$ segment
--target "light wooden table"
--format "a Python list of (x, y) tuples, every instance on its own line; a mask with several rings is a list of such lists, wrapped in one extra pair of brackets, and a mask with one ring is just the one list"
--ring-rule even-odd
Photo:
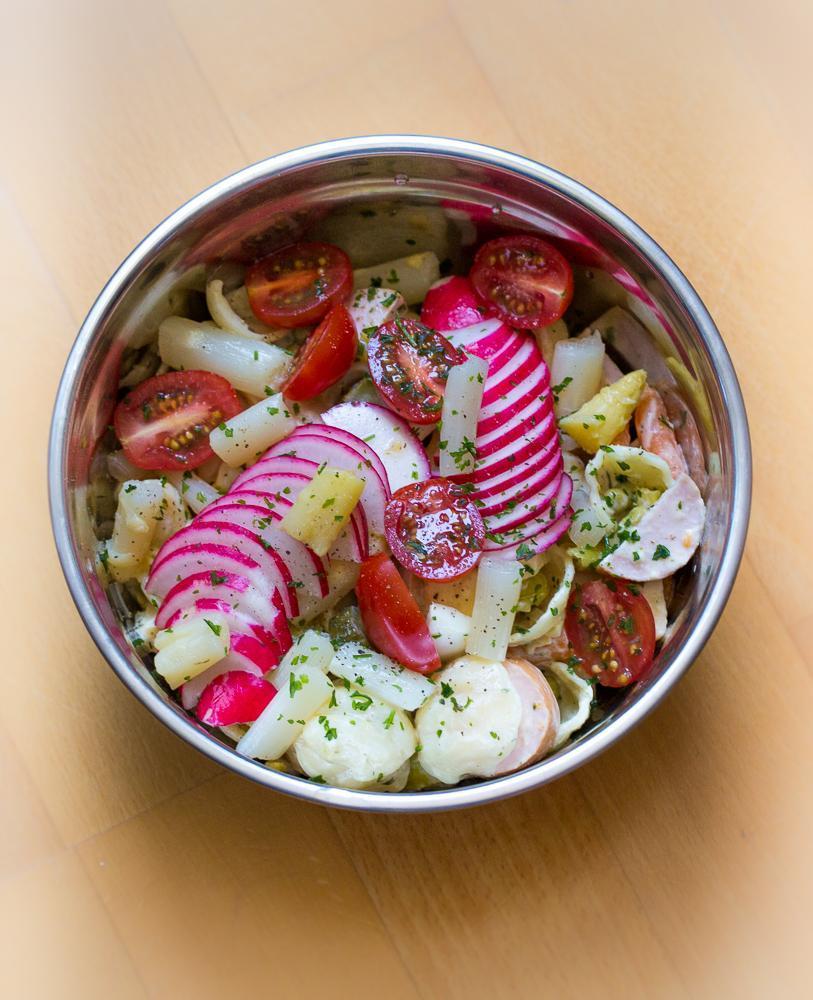
[[(811, 233), (813, 229), (813, 150), (810, 108), (813, 8), (803, 0), (587, 2), (583, 0), (264, 2), (31, 2), (5, 6), (0, 51), (0, 274), (2, 278), (2, 423), (6, 454), (2, 590), (4, 661), (0, 691), (0, 996), (11, 998), (233, 997), (808, 997), (811, 908), (811, 634), (813, 623)], [(269, 153), (323, 138), (377, 131), (414, 131), (472, 138), (527, 153), (585, 181), (635, 217), (684, 267), (719, 323), (738, 368), (751, 418), (756, 474), (750, 544), (729, 608), (700, 661), (664, 706), (618, 746), (584, 770), (527, 797), (477, 811), (435, 817), (389, 818), (329, 812), (275, 795), (219, 770), (162, 729), (119, 684), (94, 649), (67, 595), (51, 542), (44, 483), (46, 433), (56, 381), (78, 324), (113, 267), (150, 227), (205, 184)]]

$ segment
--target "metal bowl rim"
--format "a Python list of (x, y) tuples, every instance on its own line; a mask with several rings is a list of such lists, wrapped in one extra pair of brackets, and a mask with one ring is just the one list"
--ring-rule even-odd
[[(731, 359), (712, 318), (687, 278), (660, 246), (628, 216), (595, 192), (559, 171), (515, 153), (470, 141), (440, 137), (398, 134), (351, 137), (304, 146), (254, 163), (212, 184), (169, 215), (140, 242), (110, 277), (86, 316), (70, 352), (58, 387), (49, 441), (48, 472), (50, 510), (57, 552), (72, 598), (97, 647), (122, 682), (165, 726), (212, 760), (245, 777), (282, 793), (324, 805), (373, 812), (432, 812), (479, 805), (517, 795), (562, 777), (604, 751), (653, 710), (692, 664), (707, 641), (727, 602), (743, 553), (750, 509), (752, 472), (750, 443), (745, 406)], [(639, 251), (685, 308), (709, 354), (725, 404), (732, 442), (732, 499), (723, 552), (705, 604), (692, 631), (661, 676), (622, 715), (561, 754), (515, 774), (455, 788), (415, 793), (385, 794), (336, 788), (277, 772), (235, 753), (177, 713), (136, 671), (115, 642), (92, 602), (68, 528), (69, 508), (65, 474), (67, 422), (60, 426), (59, 415), (70, 412), (73, 393), (96, 330), (134, 273), (166, 241), (212, 203), (246, 189), (259, 180), (316, 162), (387, 153), (450, 156), (505, 170), (545, 185), (574, 201), (612, 227)]]

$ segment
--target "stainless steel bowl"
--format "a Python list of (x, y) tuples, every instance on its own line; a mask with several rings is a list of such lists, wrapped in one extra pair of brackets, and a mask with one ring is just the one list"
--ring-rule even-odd
[[(191, 745), (230, 770), (283, 793), (327, 805), (371, 811), (435, 811), (480, 804), (518, 794), (562, 776), (608, 748), (659, 703), (697, 657), (726, 604), (743, 551), (750, 505), (751, 469), (749, 436), (742, 397), (728, 353), (708, 312), (681, 271), (643, 230), (599, 195), (552, 169), (512, 153), (463, 141), (415, 136), (375, 136), (332, 141), (274, 156), (218, 182), (177, 210), (140, 243), (109, 280), (85, 319), (66, 364), (56, 400), (50, 441), (49, 479), (52, 520), (60, 560), (75, 603), (96, 644), (123, 683), (162, 722)], [(677, 592), (677, 621), (649, 679), (628, 690), (575, 742), (532, 767), (509, 776), (446, 790), (391, 795), (331, 788), (273, 770), (236, 754), (231, 746), (201, 728), (157, 687), (124, 636), (110, 593), (99, 583), (94, 568), (94, 478), (98, 467), (97, 444), (109, 422), (119, 363), (126, 345), (146, 327), (171, 289), (188, 282), (206, 262), (256, 254), (319, 228), (350, 206), (382, 203), (441, 207), (460, 246), (473, 237), (474, 228), (534, 229), (554, 237), (581, 266), (580, 280), (592, 288), (596, 278), (603, 293), (633, 309), (648, 328), (660, 354), (677, 359), (695, 391), (692, 402), (710, 459), (707, 527), (702, 547)]]

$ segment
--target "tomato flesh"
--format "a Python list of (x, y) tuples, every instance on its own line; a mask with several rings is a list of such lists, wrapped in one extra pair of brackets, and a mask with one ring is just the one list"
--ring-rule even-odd
[(533, 329), (545, 326), (561, 318), (572, 300), (574, 287), (572, 270), (567, 260), (554, 246), (535, 236), (509, 236), (492, 240), (484, 244), (476, 254), (470, 277), (479, 296), (498, 311), (510, 325), (525, 329)]
[(477, 508), (461, 487), (449, 480), (437, 478), (420, 483), (408, 484), (395, 492), (387, 506), (385, 514), (385, 532), (390, 549), (397, 560), (417, 576), (429, 580), (454, 580), (473, 569), (480, 557), (485, 538), (485, 526)]
[(256, 316), (266, 324), (292, 328), (317, 322), (326, 314), (333, 304), (346, 298), (352, 290), (352, 268), (348, 257), (339, 247), (322, 243), (299, 243), (280, 248), (254, 264), (247, 272), (245, 282), (250, 305)]
[(283, 388), (284, 396), (295, 401), (306, 401), (318, 395), (345, 375), (355, 359), (358, 346), (358, 338), (353, 320), (343, 303), (337, 303), (303, 344), (296, 358), (294, 368)]
[(356, 588), (356, 593), (365, 633), (378, 650), (408, 668), (423, 674), (428, 674), (440, 669), (440, 661), (435, 644), (419, 608), (391, 559), (384, 553), (367, 559), (362, 564)]
[(367, 346), (370, 373), (378, 391), (394, 410), (412, 423), (427, 425), (437, 423), (440, 418), (446, 382), (450, 368), (465, 361), (465, 354), (453, 346), (445, 337), (416, 320), (398, 318), (380, 326), (370, 339)]
[(611, 687), (624, 687), (641, 678), (652, 664), (655, 650), (655, 627), (653, 614), (646, 598), (631, 585), (620, 580), (592, 580), (585, 585), (574, 587), (569, 600), (565, 622), (565, 632), (578, 662), (574, 664), (587, 678), (593, 678), (601, 685)]
[(236, 393), (227, 380), (209, 372), (190, 370), (164, 373), (148, 379), (137, 386), (119, 402), (113, 417), (114, 429), (128, 460), (140, 468), (159, 470), (193, 470), (213, 456), (208, 434), (222, 422), (236, 415), (243, 408)]

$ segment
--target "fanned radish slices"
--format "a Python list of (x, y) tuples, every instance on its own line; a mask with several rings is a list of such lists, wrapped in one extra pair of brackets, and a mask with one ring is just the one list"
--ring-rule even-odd
[(250, 578), (240, 573), (209, 571), (194, 574), (180, 581), (168, 591), (157, 612), (155, 622), (157, 628), (164, 629), (178, 612), (189, 613), (199, 599), (211, 598), (224, 601), (235, 611), (239, 610), (255, 621), (273, 632), (281, 627), (280, 619), (287, 620), (285, 609), (278, 591), (269, 594), (259, 591)]
[(363, 401), (341, 403), (322, 413), (323, 424), (349, 432), (366, 444), (376, 453), (385, 469), (389, 483), (390, 490), (394, 492), (403, 486), (428, 479), (431, 474), (428, 458), (422, 445), (413, 433), (407, 421), (383, 406)]
[(546, 442), (556, 438), (556, 423), (552, 408), (543, 403), (536, 401), (531, 403), (527, 409), (511, 418), (506, 416), (505, 426), (486, 433), (482, 433), (479, 424), (476, 442), (478, 459), (481, 460), (497, 453), (510, 442), (523, 443), (541, 438)]
[[(291, 617), (307, 613), (309, 598), (315, 601), (327, 595), (326, 568), (324, 561), (303, 544), (292, 538), (278, 526), (284, 513), (279, 509), (272, 509), (265, 505), (261, 494), (245, 490), (230, 494), (198, 516), (203, 524), (210, 519), (223, 519), (253, 531), (262, 541), (263, 546), (276, 552), (282, 559), (289, 571), (289, 579), (285, 587), (293, 596), (298, 609)], [(291, 604), (290, 598), (286, 598), (286, 606)]]
[[(298, 612), (298, 603), (291, 583), (292, 579), (288, 566), (276, 551), (266, 548), (260, 538), (253, 530), (232, 523), (229, 519), (215, 513), (203, 515), (171, 537), (162, 547), (153, 563), (147, 589), (158, 593), (167, 572), (179, 571), (180, 578), (190, 573), (184, 573), (178, 561), (182, 552), (191, 572), (215, 568), (216, 561), (225, 549), (247, 556), (257, 564), (263, 583), (267, 588), (278, 587), (282, 590), (286, 607), (294, 617)], [(165, 563), (170, 557), (174, 557), (170, 568), (165, 570)]]
[(521, 482), (502, 490), (477, 492), (478, 508), (482, 517), (498, 514), (506, 509), (512, 509), (521, 502), (536, 494), (549, 484), (553, 478), (558, 478), (563, 468), (562, 455), (552, 450), (544, 464), (530, 472)]
[(380, 551), (384, 534), (384, 512), (390, 493), (387, 474), (381, 462), (369, 446), (354, 435), (335, 427), (309, 425), (296, 431), (271, 449), (270, 455), (293, 455), (350, 472), (365, 480), (365, 488), (360, 501), (365, 513), (370, 537), (369, 552)]

